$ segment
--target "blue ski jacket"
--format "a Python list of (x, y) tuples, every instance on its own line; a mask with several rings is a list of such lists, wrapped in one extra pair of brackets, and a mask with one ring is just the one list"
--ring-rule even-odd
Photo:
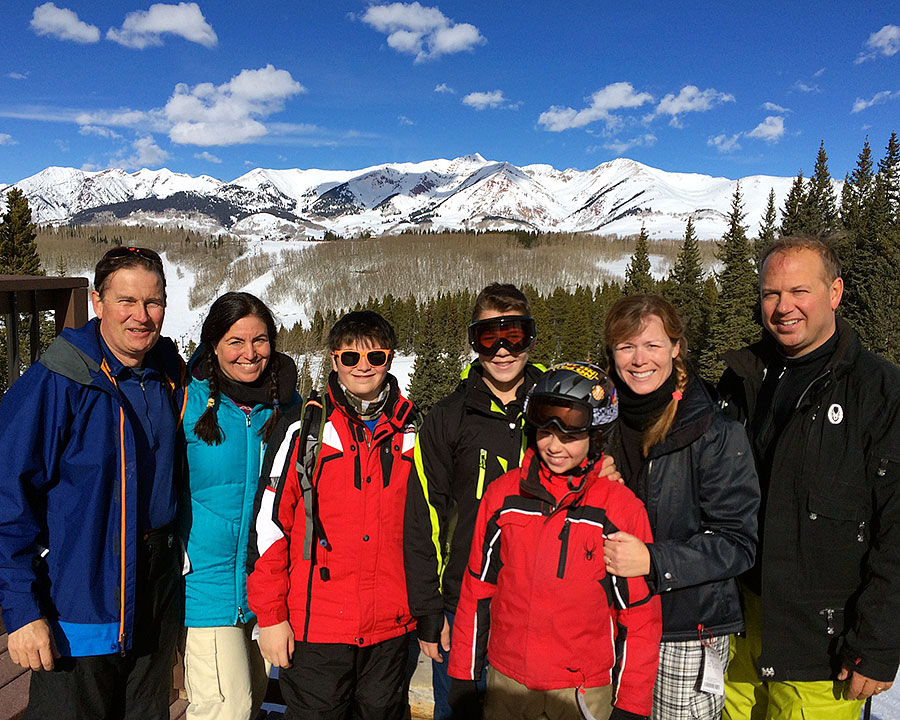
[[(145, 359), (141, 386), (146, 404), (140, 411), (159, 424), (159, 445), (171, 443), (172, 447), (139, 450), (134, 436), (141, 431), (120, 386), (123, 382), (139, 382), (130, 370), (104, 356), (96, 318), (79, 329), (67, 329), (8, 391), (0, 404), (0, 447), (5, 455), (0, 467), (0, 604), (6, 629), (11, 632), (43, 616), (50, 623), (59, 652), (64, 656), (106, 655), (130, 649), (133, 632), (138, 517), (155, 517), (174, 523), (177, 495), (173, 471), (173, 484), (139, 494), (137, 469), (153, 463), (159, 454), (175, 457), (184, 405), (184, 364), (171, 340), (161, 337)], [(141, 454), (153, 451), (153, 459)]]
[(238, 621), (247, 622), (254, 617), (248, 608), (246, 595), (247, 553), (250, 524), (265, 446), (260, 432), (273, 411), (271, 405), (255, 405), (249, 416), (224, 394), (219, 396), (217, 420), (225, 441), (218, 445), (208, 445), (196, 436), (193, 427), (206, 409), (209, 392), (209, 381), (192, 377), (185, 414), (186, 460), (184, 491), (180, 513), (180, 530), (190, 566), (185, 577), (185, 626), (190, 627), (234, 626)]

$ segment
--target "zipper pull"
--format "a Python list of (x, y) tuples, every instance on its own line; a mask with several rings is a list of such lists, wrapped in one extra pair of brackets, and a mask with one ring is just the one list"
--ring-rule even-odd
[(123, 632), (119, 637), (118, 642), (118, 650), (120, 655), (124, 657), (127, 653), (126, 646), (127, 635)]
[(243, 624), (245, 621), (241, 606), (239, 606), (238, 609), (238, 617), (239, 621)]

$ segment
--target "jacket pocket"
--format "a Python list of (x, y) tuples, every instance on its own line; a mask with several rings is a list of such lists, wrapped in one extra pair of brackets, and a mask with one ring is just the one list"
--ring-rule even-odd
[(869, 511), (863, 504), (845, 497), (827, 495), (810, 491), (808, 495), (805, 515), (800, 518), (801, 528), (801, 551), (809, 556), (810, 560), (817, 558), (831, 558), (824, 573), (819, 562), (805, 562), (805, 566), (814, 574), (813, 583), (818, 586), (834, 590), (852, 590), (860, 586), (863, 556), (868, 548), (869, 531), (868, 526)]

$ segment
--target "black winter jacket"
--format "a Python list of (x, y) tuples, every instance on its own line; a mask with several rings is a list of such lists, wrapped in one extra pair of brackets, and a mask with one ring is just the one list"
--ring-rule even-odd
[[(651, 569), (647, 579), (651, 591), (662, 595), (663, 641), (698, 640), (698, 624), (715, 637), (743, 630), (743, 617), (736, 577), (752, 566), (755, 557), (759, 487), (748, 438), (740, 425), (718, 410), (703, 381), (692, 372), (672, 425), (665, 439), (652, 447), (640, 471), (646, 482), (635, 482), (633, 489), (646, 488), (645, 502), (654, 539), (650, 545)], [(621, 435), (613, 428), (609, 450), (611, 454), (621, 453)]]
[[(823, 373), (805, 389), (774, 448), (760, 549), (762, 577), (762, 651), (757, 668), (763, 680), (820, 681), (833, 679), (842, 664), (878, 681), (893, 681), (900, 657), (900, 369), (862, 348), (857, 334), (844, 320), (837, 319), (838, 344)], [(767, 366), (775, 357), (776, 345), (768, 338), (758, 344), (725, 355), (728, 367), (719, 384), (725, 410), (749, 426)]]
[(411, 614), (417, 618), (419, 639), (438, 642), (443, 623), (443, 610), (455, 612), (463, 576), (468, 560), (480, 499), (489, 484), (504, 473), (519, 466), (525, 449), (522, 408), (525, 395), (543, 371), (541, 365), (526, 365), (525, 381), (518, 391), (516, 400), (504, 407), (484, 383), (481, 366), (476, 362), (467, 367), (455, 391), (437, 403), (426, 417), (417, 437), (414, 468), (409, 483), (404, 529), (404, 548)]

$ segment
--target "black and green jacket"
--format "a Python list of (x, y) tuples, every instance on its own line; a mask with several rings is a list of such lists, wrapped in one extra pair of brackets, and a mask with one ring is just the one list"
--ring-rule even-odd
[(462, 580), (470, 550), (479, 503), (487, 486), (504, 473), (519, 466), (526, 444), (523, 428), (522, 404), (526, 393), (545, 369), (539, 365), (526, 365), (525, 380), (514, 401), (505, 406), (491, 393), (483, 379), (481, 366), (476, 362), (466, 368), (455, 391), (435, 405), (425, 419), (418, 435), (415, 450), (415, 464), (409, 484), (404, 526), (404, 550), (411, 614), (418, 619), (418, 637), (429, 642), (438, 642), (442, 627), (444, 610), (455, 612)]

